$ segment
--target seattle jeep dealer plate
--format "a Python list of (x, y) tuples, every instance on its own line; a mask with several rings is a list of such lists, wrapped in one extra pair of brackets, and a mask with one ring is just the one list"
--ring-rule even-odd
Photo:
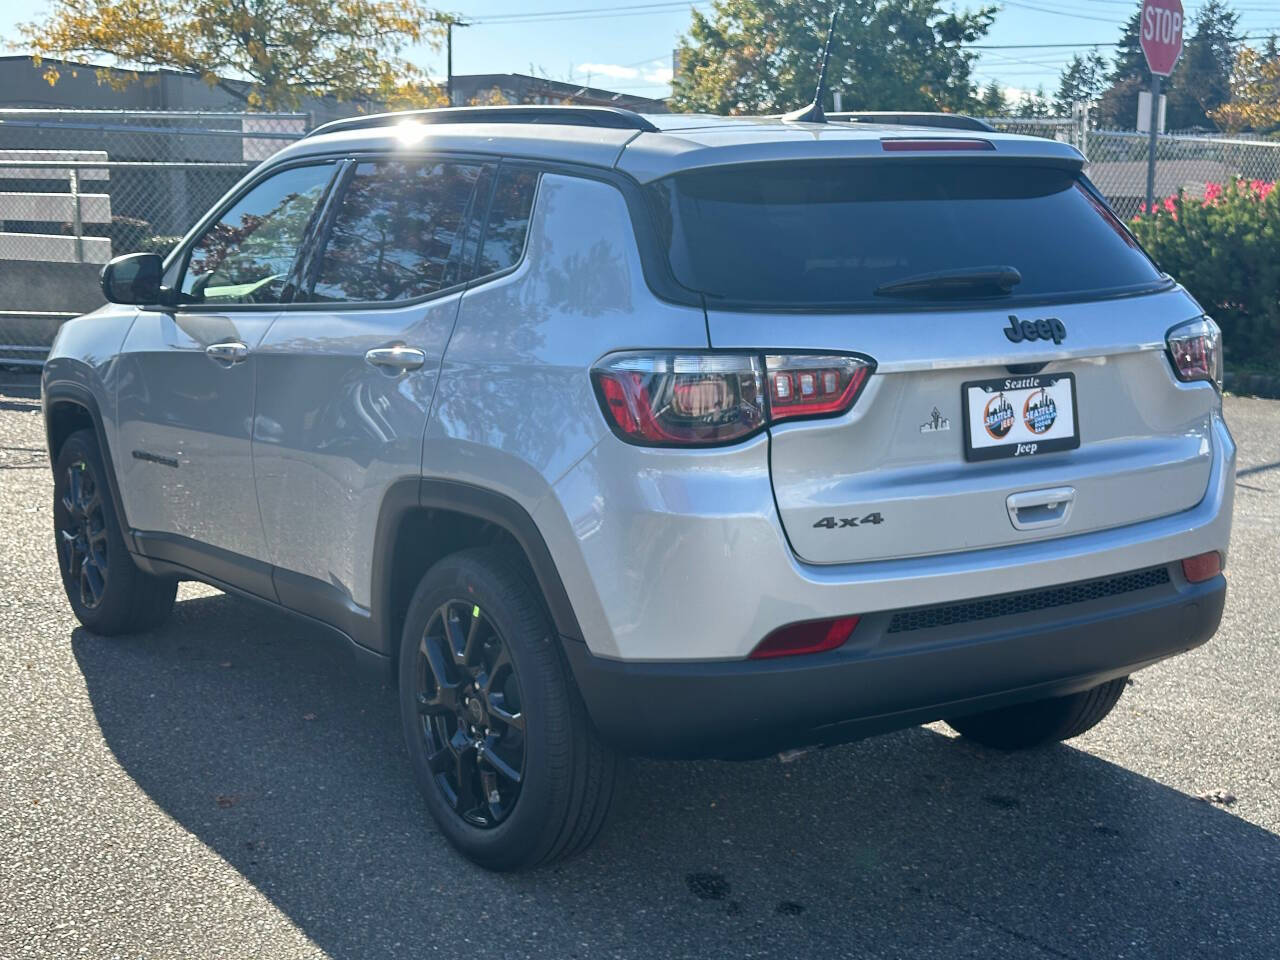
[(965, 429), (965, 457), (970, 461), (1029, 456), (1078, 448), (1080, 443), (1075, 398), (1075, 382), (1073, 373), (1047, 375), (1013, 376), (990, 380), (966, 382), (962, 387)]

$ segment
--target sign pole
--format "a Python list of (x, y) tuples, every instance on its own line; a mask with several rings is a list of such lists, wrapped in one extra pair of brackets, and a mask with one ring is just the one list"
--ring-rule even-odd
[(1146, 213), (1153, 213), (1154, 205), (1157, 141), (1157, 130), (1159, 114), (1159, 106), (1162, 84), (1162, 77), (1158, 74), (1152, 74), (1152, 81), (1150, 117), (1149, 126), (1149, 148), (1147, 172), (1146, 199)]
[(1140, 44), (1152, 77), (1146, 199), (1146, 212), (1151, 214), (1155, 201), (1155, 175), (1157, 159), (1159, 104), (1163, 79), (1171, 75), (1182, 52), (1185, 16), (1181, 0), (1143, 0), (1140, 16)]

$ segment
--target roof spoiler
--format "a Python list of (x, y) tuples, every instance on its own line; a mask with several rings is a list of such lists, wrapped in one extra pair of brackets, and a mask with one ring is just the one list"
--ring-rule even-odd
[(659, 129), (639, 113), (615, 107), (598, 106), (526, 105), (488, 106), (439, 108), (355, 116), (325, 123), (308, 133), (307, 137), (345, 131), (391, 127), (403, 122), (422, 124), (498, 123), (529, 124), (552, 124), (655, 132)]
[(965, 115), (937, 112), (834, 112), (826, 114), (828, 120), (858, 123), (928, 127), (955, 129), (974, 131), (997, 132), (995, 127), (980, 119)]

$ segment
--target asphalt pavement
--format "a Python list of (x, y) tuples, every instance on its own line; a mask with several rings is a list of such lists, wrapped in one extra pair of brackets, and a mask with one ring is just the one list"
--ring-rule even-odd
[(1228, 398), (1227, 415), (1241, 448), (1227, 612), (1219, 636), (1203, 648), (1138, 674), (1111, 717), (1072, 744), (1015, 756), (984, 750), (933, 724), (784, 762), (632, 764), (613, 816), (595, 846), (577, 859), (518, 877), (487, 874), (463, 861), (439, 837), (411, 780), (390, 689), (352, 676), (346, 660), (305, 625), (201, 586), (183, 585), (173, 620), (154, 634), (105, 640), (77, 627), (58, 583), (51, 526), (51, 485), (37, 400), (28, 379), (0, 373), (0, 957), (130, 958), (633, 957), (1277, 958), (1280, 949), (1280, 402)]

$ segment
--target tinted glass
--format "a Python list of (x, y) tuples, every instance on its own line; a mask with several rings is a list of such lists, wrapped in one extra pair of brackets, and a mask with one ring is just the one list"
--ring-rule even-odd
[(648, 187), (674, 273), (681, 283), (718, 301), (791, 306), (830, 304), (891, 305), (904, 300), (875, 295), (877, 287), (922, 274), (996, 265), (1016, 267), (1023, 279), (1006, 300), (1134, 289), (1158, 283), (1159, 273), (1125, 229), (1070, 171), (1043, 167), (1018, 168), (1001, 165), (884, 164), (864, 163), (745, 166), (679, 174)]
[(506, 269), (519, 262), (525, 244), (537, 181), (537, 172), (516, 168), (503, 168), (499, 173), (490, 208), (476, 275), (480, 277)]
[(266, 179), (240, 198), (193, 246), (180, 288), (188, 302), (233, 303), (277, 303), (289, 298), (286, 286), (294, 261), (314, 211), (332, 175), (331, 163), (291, 168)]
[(460, 255), (464, 220), (480, 169), (479, 165), (413, 160), (361, 162), (342, 196), (318, 270), (313, 299), (318, 301), (379, 302), (411, 299), (435, 292), (454, 281), (449, 271)]

